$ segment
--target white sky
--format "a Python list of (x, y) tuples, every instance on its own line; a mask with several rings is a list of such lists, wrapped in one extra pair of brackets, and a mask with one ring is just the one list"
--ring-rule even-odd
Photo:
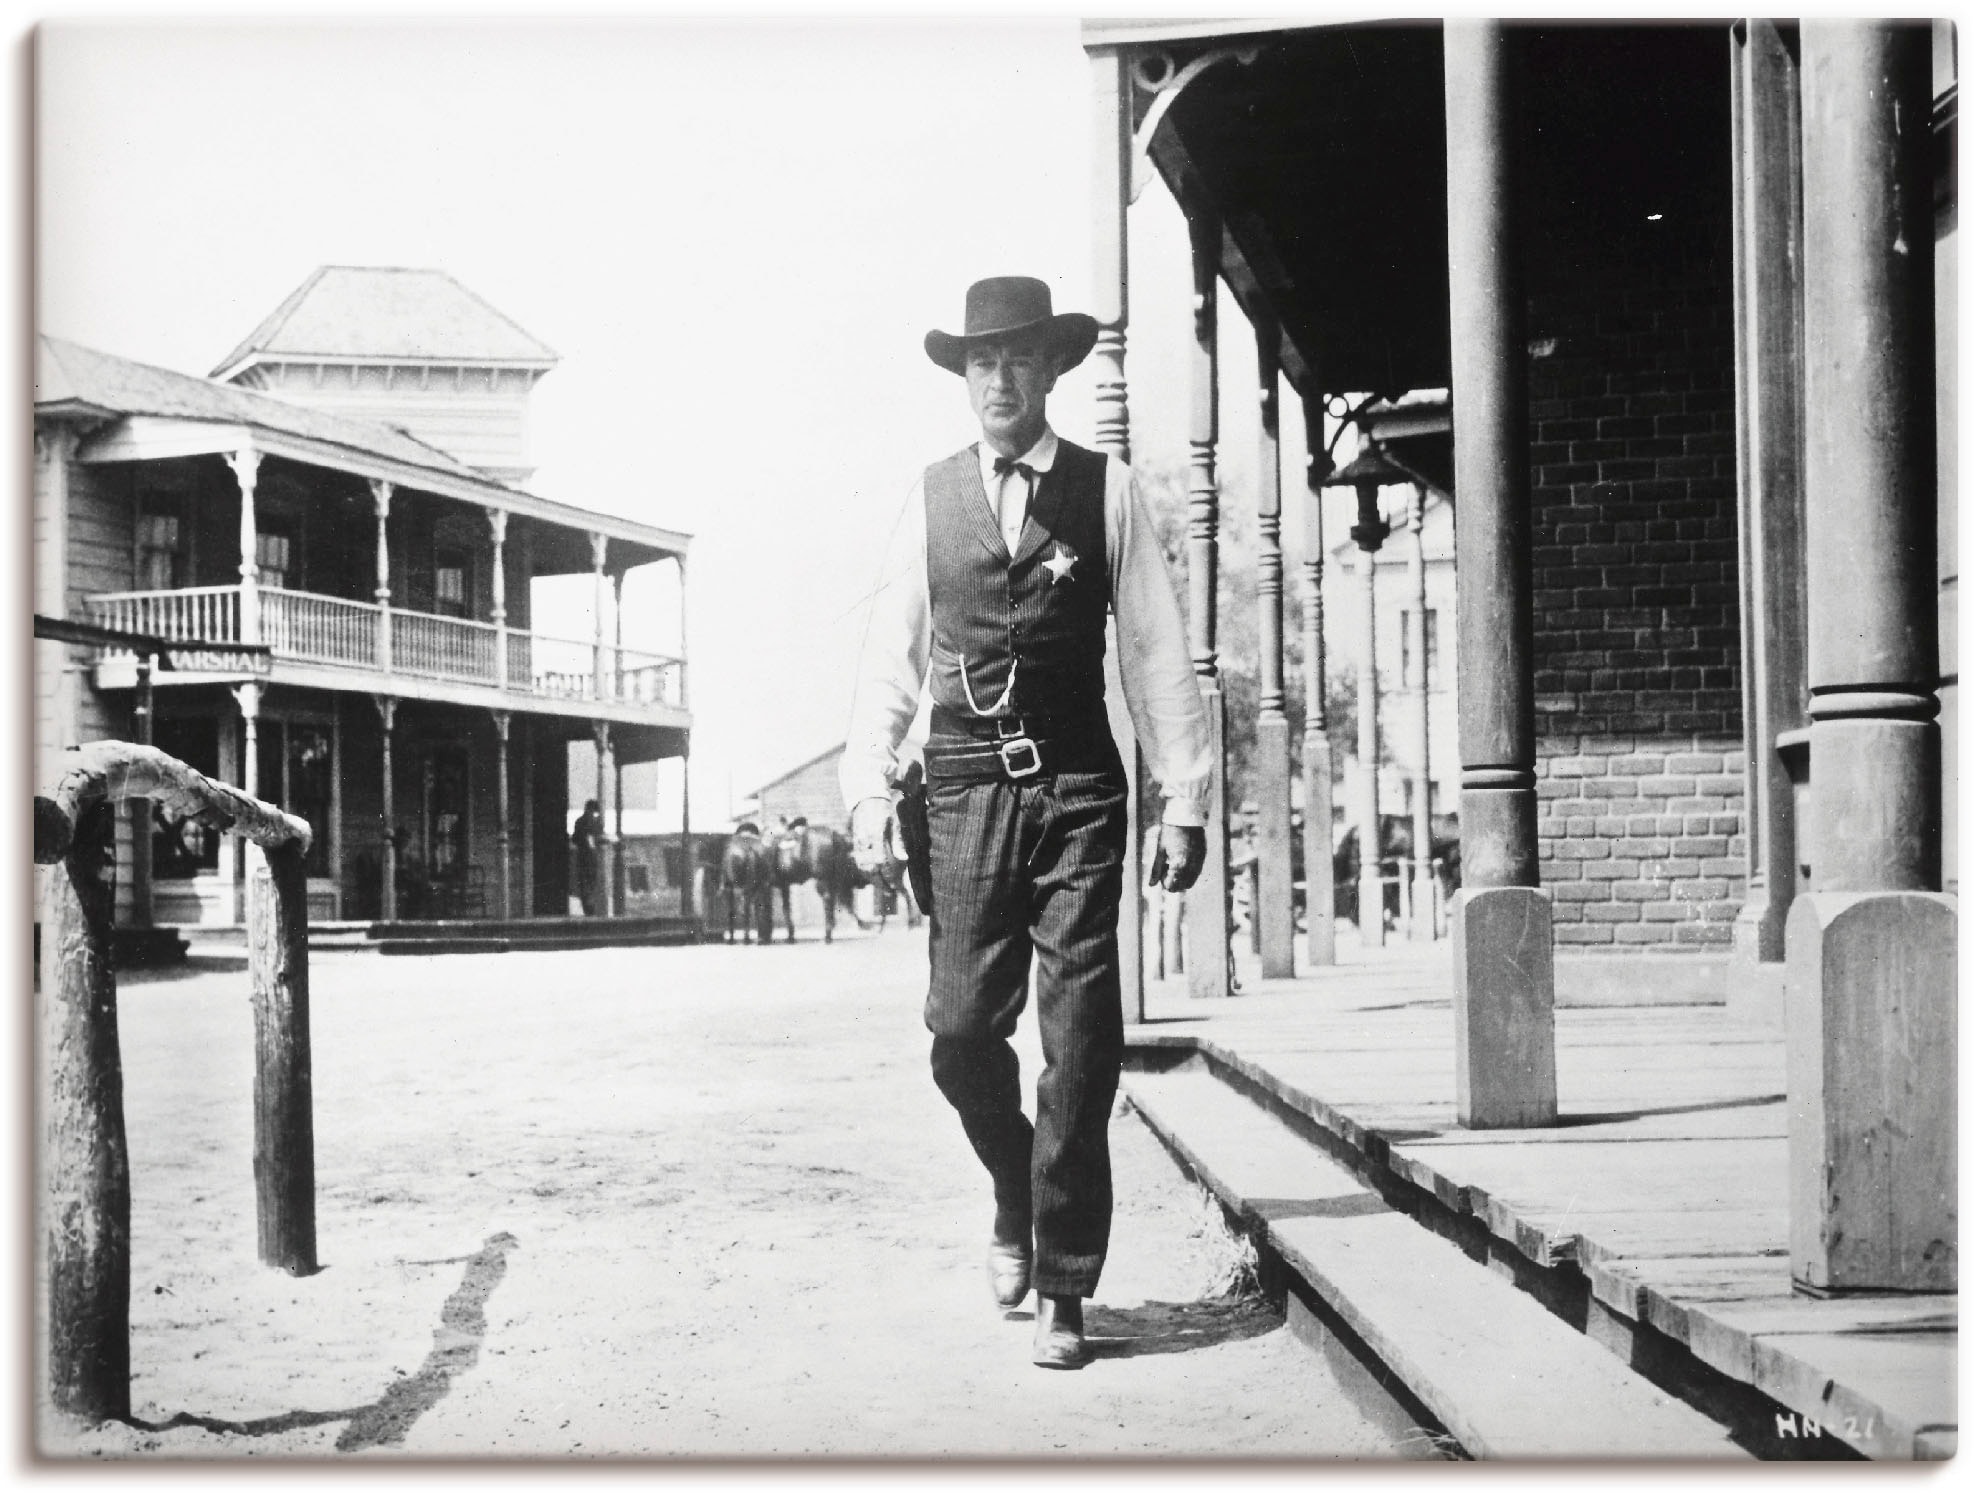
[[(965, 285), (984, 274), (1033, 273), (1050, 282), (1059, 309), (1091, 306), (1091, 75), (1072, 17), (1026, 19), (468, 21), (52, 22), (35, 39), (35, 316), (43, 332), (201, 376), (321, 263), (442, 267), (562, 355), (532, 396), (533, 490), (564, 501), (688, 531), (695, 820), (713, 826), (757, 784), (842, 739), (866, 597), (887, 532), (918, 470), (976, 435), (959, 380), (932, 367), (920, 347), (927, 328), (959, 326)], [(1132, 210), (1129, 363), (1136, 457), (1183, 463), (1189, 283), (1182, 215), (1156, 180)], [(1223, 468), (1228, 501), (1247, 502), (1256, 446), (1249, 328), (1225, 295)], [(676, 641), (670, 566), (628, 583), (627, 644)], [(1051, 405), (1055, 426), (1078, 441), (1091, 438), (1090, 370), (1066, 377)], [(543, 630), (589, 637), (589, 581), (576, 582), (537, 616)], [(1287, 493), (1298, 493), (1301, 422), (1287, 400)], [(658, 803), (673, 815), (679, 779), (663, 768)], [(1299, 554), (1298, 502), (1287, 503), (1287, 550)]]
[[(1071, 18), (1022, 21), (493, 22), (286, 24), (55, 23), (39, 33), (36, 161), (37, 322), (43, 331), (140, 360), (202, 375), (319, 264), (441, 266), (563, 355), (533, 396), (534, 489), (549, 497), (691, 531), (689, 644), (696, 716), (697, 817), (710, 823), (736, 794), (841, 736), (865, 594), (885, 535), (916, 471), (975, 434), (959, 383), (925, 360), (921, 333), (959, 324), (965, 284), (986, 273), (1037, 273), (1066, 310), (1089, 304), (1089, 70)], [(1091, 432), (1084, 370), (1062, 384), (1053, 419), (1075, 439)], [(671, 644), (673, 608), (655, 590), (643, 603)]]

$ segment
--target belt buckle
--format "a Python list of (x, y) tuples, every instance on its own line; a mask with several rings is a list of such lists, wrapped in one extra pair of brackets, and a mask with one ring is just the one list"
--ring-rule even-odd
[[(998, 750), (1006, 776), (1013, 780), (1019, 780), (1036, 774), (1043, 768), (1036, 743), (1027, 735), (1020, 734), (1015, 736), (999, 739)], [(1029, 757), (1028, 763), (1021, 765), (1026, 753)]]

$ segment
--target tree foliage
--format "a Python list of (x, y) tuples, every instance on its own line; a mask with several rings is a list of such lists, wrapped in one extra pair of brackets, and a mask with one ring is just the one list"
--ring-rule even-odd
[[(1260, 672), (1255, 503), (1249, 494), (1228, 490), (1221, 494), (1218, 533), (1217, 635), (1219, 670), (1225, 698), (1228, 802), (1233, 811), (1255, 797)], [(1180, 605), (1187, 615), (1187, 470), (1176, 466), (1144, 466), (1136, 470)], [(1287, 561), (1282, 623), (1285, 646), (1284, 679), (1292, 772), (1300, 772), (1305, 706), (1302, 606), (1297, 561)], [(1351, 663), (1330, 659), (1326, 675), (1325, 717), (1338, 779), (1340, 765), (1355, 749), (1356, 682)], [(1159, 810), (1159, 797), (1144, 767), (1144, 822), (1151, 822)]]

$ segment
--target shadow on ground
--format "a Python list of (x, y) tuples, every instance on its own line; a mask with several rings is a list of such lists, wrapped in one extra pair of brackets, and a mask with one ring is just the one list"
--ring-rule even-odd
[(1090, 1354), (1094, 1359), (1121, 1358), (1188, 1352), (1263, 1336), (1281, 1327), (1281, 1320), (1266, 1302), (1251, 1295), (1182, 1303), (1150, 1301), (1131, 1308), (1112, 1308), (1088, 1304), (1083, 1316)]
[(348, 1409), (316, 1411), (299, 1410), (248, 1421), (231, 1421), (184, 1411), (156, 1423), (133, 1418), (132, 1425), (154, 1433), (190, 1426), (221, 1434), (258, 1437), (339, 1421), (349, 1422), (334, 1444), (337, 1451), (352, 1452), (402, 1443), (412, 1424), (447, 1396), (454, 1378), (475, 1366), (486, 1330), (486, 1302), (506, 1272), (506, 1255), (519, 1245), (514, 1235), (504, 1232), (490, 1236), (474, 1255), (417, 1264), (466, 1264), (462, 1282), (443, 1305), (432, 1348), (416, 1373), (397, 1379), (375, 1402)]

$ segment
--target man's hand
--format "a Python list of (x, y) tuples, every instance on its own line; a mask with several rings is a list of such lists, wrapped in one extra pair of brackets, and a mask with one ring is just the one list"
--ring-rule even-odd
[(1161, 826), (1148, 884), (1175, 892), (1186, 892), (1197, 880), (1206, 858), (1206, 834), (1201, 827), (1171, 825), (1164, 822)]
[(887, 870), (892, 851), (893, 808), (889, 799), (871, 796), (860, 801), (853, 809), (851, 824), (854, 861), (859, 870), (870, 876)]

